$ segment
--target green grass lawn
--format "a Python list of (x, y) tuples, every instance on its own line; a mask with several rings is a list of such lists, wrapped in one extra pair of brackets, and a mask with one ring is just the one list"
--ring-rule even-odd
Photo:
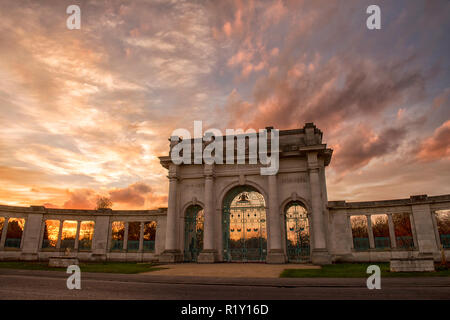
[[(142, 263), (120, 262), (101, 262), (97, 263), (80, 263), (79, 265), (82, 272), (95, 272), (112, 273), (133, 274), (160, 270), (166, 268), (158, 267), (157, 265), (150, 263)], [(0, 262), (0, 268), (18, 269), (35, 270), (66, 271), (66, 268), (60, 268), (48, 267), (48, 262), (24, 262), (8, 261), (6, 262)]]
[(389, 263), (341, 263), (339, 264), (325, 265), (320, 269), (286, 269), (281, 273), (280, 277), (289, 278), (312, 278), (316, 277), (331, 278), (366, 278), (370, 275), (366, 273), (368, 265), (378, 265), (380, 268), (382, 277), (413, 277), (436, 276), (450, 276), (450, 269), (443, 270), (439, 270), (435, 272), (398, 272), (394, 273), (389, 271)]

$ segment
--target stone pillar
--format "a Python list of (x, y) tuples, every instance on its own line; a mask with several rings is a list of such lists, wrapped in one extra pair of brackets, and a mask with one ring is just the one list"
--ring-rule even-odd
[(166, 230), (166, 225), (167, 217), (166, 212), (165, 214), (157, 217), (156, 235), (155, 242), (155, 249), (154, 254), (159, 255), (163, 252), (165, 248)]
[(45, 209), (44, 207), (32, 207), (33, 211), (39, 211), (40, 213), (33, 214), (29, 214), (26, 220), (24, 233), (22, 238), (23, 240), (22, 251), (20, 259), (30, 261), (34, 260), (38, 260), (38, 252), (42, 220)]
[(76, 233), (74, 246), (74, 250), (77, 251), (79, 246), (79, 235), (80, 233), (81, 221), (77, 221), (77, 228)]
[(126, 251), (127, 251), (128, 245), (128, 240), (129, 226), (129, 222), (127, 221), (126, 220), (125, 225), (124, 236), (123, 247), (122, 249)]
[(366, 215), (366, 217), (368, 225), (368, 233), (370, 248), (373, 249), (375, 248), (375, 243), (373, 233), (372, 226), (371, 217), (370, 215)]
[(419, 255), (424, 256), (432, 256), (435, 252), (437, 256), (439, 252), (436, 242), (435, 233), (432, 220), (432, 215), (428, 201), (427, 195), (420, 195), (418, 196), (411, 196), (410, 198), (412, 205), (412, 212), (414, 220), (414, 225), (416, 232), (417, 242), (417, 246), (419, 250)]
[(41, 247), (42, 248), (43, 243), (43, 239), (46, 225), (46, 219), (43, 218), (42, 220), (40, 233), (38, 247), (38, 251)]
[(351, 261), (352, 257), (353, 241), (353, 237), (350, 222), (350, 217), (347, 213), (345, 206), (345, 201), (332, 201), (328, 203), (329, 211), (329, 215), (331, 219), (331, 226), (329, 229), (329, 251), (333, 256), (335, 260), (340, 262), (347, 261)]
[(1, 236), (0, 241), (0, 249), (3, 249), (5, 244), (7, 232), (8, 225), (9, 219), (9, 217), (5, 217), (5, 219)]
[(397, 247), (396, 240), (394, 225), (392, 217), (392, 214), (388, 214), (388, 219), (389, 231), (391, 246), (391, 248), (395, 248)]
[(349, 219), (347, 220), (349, 232), (351, 239), (350, 237), (351, 241), (351, 250), (354, 250), (354, 244), (352, 228), (351, 220), (351, 216), (349, 214), (347, 217)]
[(140, 222), (140, 232), (139, 243), (139, 247), (138, 252), (143, 252), (143, 248), (144, 234), (144, 222)]
[(91, 260), (96, 261), (105, 261), (107, 258), (107, 253), (109, 249), (108, 247), (108, 240), (110, 237), (111, 224), (110, 220), (110, 216), (96, 216), (94, 230), (94, 234), (92, 248)]
[(277, 179), (277, 175), (269, 175), (268, 177), (269, 195), (268, 193), (269, 201), (269, 217), (270, 233), (269, 237), (270, 241), (269, 246), (269, 250), (266, 261), (268, 263), (286, 263), (286, 256), (282, 247), (281, 234), (281, 230), (280, 215), (278, 199)]
[(61, 245), (61, 241), (62, 235), (63, 224), (64, 220), (59, 220), (59, 229), (57, 242), (56, 247), (56, 249), (60, 249)]
[(170, 164), (169, 171), (169, 190), (168, 201), (167, 222), (166, 233), (165, 248), (164, 252), (160, 256), (160, 262), (167, 263), (183, 262), (183, 256), (181, 252), (178, 247), (178, 222), (177, 199), (177, 187), (178, 183), (177, 172), (177, 166), (174, 164)]
[(214, 229), (215, 223), (214, 196), (214, 166), (206, 164), (204, 166), (204, 174), (205, 178), (204, 183), (204, 230), (203, 249), (198, 258), (198, 263), (213, 263), (217, 261), (217, 251), (214, 245), (214, 237), (215, 233)]
[(313, 241), (313, 246), (311, 258), (314, 264), (331, 264), (331, 258), (326, 243), (325, 229), (324, 212), (321, 190), (319, 172), (319, 168), (317, 158), (317, 152), (308, 152), (308, 168), (310, 180), (311, 195), (312, 213)]
[(409, 214), (409, 215), (411, 227), (413, 240), (414, 244), (414, 248), (418, 248), (418, 244), (416, 231), (414, 217), (412, 213)]
[(435, 232), (435, 237), (438, 250), (441, 250), (442, 246), (442, 245), (438, 228), (437, 223), (437, 221), (436, 212), (433, 212), (432, 210), (431, 214), (432, 218), (431, 219), (433, 224), (433, 228)]

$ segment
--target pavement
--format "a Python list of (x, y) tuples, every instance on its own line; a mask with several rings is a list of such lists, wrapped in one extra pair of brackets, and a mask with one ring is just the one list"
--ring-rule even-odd
[(69, 275), (64, 272), (52, 271), (39, 271), (8, 269), (0, 269), (0, 300), (29, 299), (67, 300), (94, 299), (118, 300), (123, 299), (150, 300), (297, 300), (323, 299), (344, 300), (371, 299), (384, 299), (388, 300), (405, 299), (450, 299), (450, 277), (392, 278), (381, 278), (381, 290), (367, 290), (365, 278), (254, 278), (158, 275), (142, 274), (127, 275), (123, 274), (89, 273), (81, 272), (81, 290), (67, 290), (66, 281)]
[(149, 272), (142, 274), (172, 276), (186, 276), (215, 277), (238, 278), (279, 278), (280, 274), (286, 269), (319, 269), (322, 267), (308, 264), (278, 264), (252, 263), (221, 263), (209, 264), (187, 263), (182, 263), (180, 264), (170, 264), (162, 265), (163, 270)]

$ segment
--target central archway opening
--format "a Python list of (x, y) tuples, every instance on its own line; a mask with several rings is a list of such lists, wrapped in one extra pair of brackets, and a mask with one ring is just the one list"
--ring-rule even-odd
[(225, 197), (223, 204), (223, 229), (224, 233), (223, 238), (224, 239), (223, 254), (224, 260), (230, 262), (261, 262), (266, 260), (267, 250), (267, 240), (266, 217), (265, 201), (263, 195), (257, 191), (254, 187), (248, 186), (239, 186), (230, 190)]

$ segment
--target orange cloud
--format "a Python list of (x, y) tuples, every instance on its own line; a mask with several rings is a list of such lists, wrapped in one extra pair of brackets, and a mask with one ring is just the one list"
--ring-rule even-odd
[(424, 140), (421, 144), (417, 151), (417, 158), (421, 161), (425, 161), (425, 162), (437, 160), (450, 156), (450, 120), (448, 120), (435, 130), (432, 136)]
[(69, 198), (70, 199), (64, 202), (63, 208), (68, 209), (94, 209), (96, 205), (97, 195), (95, 191), (90, 189), (79, 189), (72, 191), (67, 191)]
[(153, 190), (147, 185), (143, 183), (136, 183), (124, 188), (109, 191), (110, 198), (113, 203), (131, 204), (140, 207), (145, 204), (145, 196)]

